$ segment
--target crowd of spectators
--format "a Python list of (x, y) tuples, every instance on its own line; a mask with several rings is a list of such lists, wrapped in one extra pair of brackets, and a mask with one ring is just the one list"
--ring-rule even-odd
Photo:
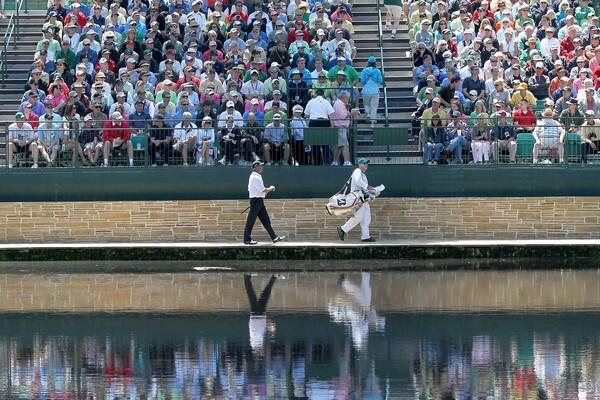
[[(64, 0), (51, 0), (20, 105), (13, 124), (9, 127), (8, 164), (10, 168), (18, 164), (18, 158), (28, 160), (35, 169), (40, 161), (50, 166), (65, 163), (109, 166), (116, 157), (131, 167), (141, 144), (152, 166), (180, 163), (184, 165), (247, 164), (260, 157), (270, 164), (315, 164), (350, 165), (348, 130), (352, 118), (359, 114), (359, 85), (363, 87), (368, 118), (375, 123), (382, 77), (373, 56), (360, 74), (353, 64), (357, 52), (353, 37), (352, 2), (348, 0), (245, 2), (241, 0), (130, 0), (64, 4)], [(338, 146), (304, 146), (304, 129), (312, 127), (338, 127)]]
[(433, 1), (419, 0), (402, 4), (402, 12), (409, 25), (409, 33), (413, 41), (414, 89), (418, 107), (413, 116), (413, 133), (420, 136), (426, 163), (437, 164), (443, 151), (453, 163), (514, 162), (518, 142), (528, 140), (533, 142), (531, 157), (534, 162), (564, 162), (566, 142), (574, 141), (583, 162), (600, 151), (600, 97), (600, 22), (589, 0), (539, 0), (530, 2), (526, 0), (467, 0)]

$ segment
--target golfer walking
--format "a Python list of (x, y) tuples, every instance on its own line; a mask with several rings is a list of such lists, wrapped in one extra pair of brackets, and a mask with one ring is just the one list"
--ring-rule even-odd
[(358, 166), (353, 172), (351, 176), (351, 192), (359, 192), (363, 193), (365, 201), (363, 204), (345, 224), (337, 228), (337, 230), (340, 240), (344, 241), (346, 234), (352, 230), (356, 226), (360, 224), (361, 230), (361, 242), (375, 242), (375, 239), (370, 236), (369, 227), (371, 220), (370, 206), (368, 201), (375, 192), (377, 190), (373, 187), (368, 185), (368, 181), (365, 174), (368, 169), (369, 160), (365, 158), (360, 158), (358, 161)]
[(264, 204), (264, 199), (268, 193), (275, 191), (275, 185), (265, 188), (263, 180), (261, 175), (264, 169), (264, 163), (259, 160), (252, 162), (252, 172), (249, 178), (248, 187), (250, 203), (249, 210), (244, 232), (244, 244), (251, 245), (255, 245), (258, 243), (250, 238), (257, 216), (260, 221), (274, 243), (284, 240), (286, 236), (280, 236), (276, 235), (271, 225), (270, 219), (266, 208)]

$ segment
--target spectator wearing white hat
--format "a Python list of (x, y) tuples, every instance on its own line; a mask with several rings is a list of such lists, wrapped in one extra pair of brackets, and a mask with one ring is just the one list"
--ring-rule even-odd
[(533, 151), (533, 164), (538, 163), (540, 152), (543, 150), (557, 149), (560, 164), (564, 162), (564, 140), (565, 130), (559, 123), (559, 122), (553, 119), (554, 115), (553, 111), (549, 107), (542, 112), (542, 119), (537, 121), (537, 123), (533, 133), (535, 140)]
[(282, 124), (281, 119), (282, 119), (280, 114), (274, 114), (272, 122), (265, 127), (263, 138), (263, 152), (266, 163), (266, 165), (270, 165), (273, 163), (278, 163), (281, 165), (287, 165), (289, 161), (290, 151), (290, 147), (288, 141), (288, 135), (287, 128)]
[(202, 0), (194, 0), (191, 5), (191, 11), (187, 15), (187, 20), (189, 25), (193, 19), (195, 20), (200, 30), (204, 31), (207, 23), (207, 20), (205, 14), (201, 12)]
[(431, 27), (431, 21), (428, 19), (423, 19), (420, 23), (420, 30), (416, 33), (414, 38), (416, 42), (421, 43), (425, 43), (427, 48), (432, 49), (434, 42), (434, 37), (430, 29)]
[(543, 56), (547, 58), (551, 58), (551, 50), (554, 45), (557, 49), (560, 54), (560, 42), (555, 36), (555, 29), (552, 27), (548, 27), (545, 31), (545, 37), (541, 40), (540, 45), (540, 50)]
[(188, 112), (184, 112), (182, 115), (182, 121), (175, 125), (173, 132), (173, 143), (172, 147), (174, 151), (182, 155), (183, 165), (188, 167), (188, 157), (190, 153), (194, 154), (196, 141), (198, 135), (197, 126), (192, 121), (192, 114)]
[(101, 132), (97, 127), (93, 125), (93, 116), (89, 114), (84, 117), (83, 126), (77, 139), (78, 141), (78, 152), (85, 155), (83, 158), (85, 164), (85, 157), (87, 157), (87, 162), (93, 165), (96, 165), (100, 156), (103, 146)]
[(109, 114), (111, 114), (111, 116), (118, 106), (122, 106), (124, 111), (124, 115), (130, 115), (133, 111), (134, 113), (134, 106), (131, 104), (127, 102), (127, 94), (123, 92), (118, 92), (116, 96), (117, 97), (117, 101), (113, 104), (111, 106), (109, 110)]
[(133, 167), (133, 149), (130, 139), (131, 135), (131, 131), (127, 122), (123, 120), (122, 114), (116, 111), (111, 114), (111, 119), (105, 122), (102, 132), (102, 136), (104, 144), (104, 161), (103, 166), (108, 168), (109, 162), (109, 158), (111, 154), (112, 150), (126, 149), (130, 167)]
[(213, 119), (207, 115), (202, 118), (200, 123), (201, 125), (198, 130), (198, 134), (196, 138), (196, 157), (197, 165), (200, 166), (214, 165), (216, 152), (215, 128), (213, 126)]
[(23, 153), (27, 155), (31, 154), (33, 160), (33, 164), (32, 168), (37, 168), (40, 149), (43, 146), (38, 145), (34, 132), (30, 124), (26, 122), (23, 113), (19, 112), (15, 114), (15, 122), (9, 125), (8, 130), (8, 168), (14, 168), (13, 159), (16, 154)]
[(306, 120), (302, 115), (305, 109), (300, 105), (295, 105), (292, 109), (292, 117), (290, 121), (290, 135), (292, 142), (292, 151), (293, 163), (295, 166), (307, 164), (310, 148), (304, 147), (304, 130), (309, 126)]
[(217, 128), (221, 129), (225, 127), (228, 115), (233, 117), (234, 125), (239, 128), (242, 128), (244, 123), (243, 121), (243, 117), (241, 113), (235, 109), (235, 103), (230, 100), (226, 102), (226, 109), (219, 115), (218, 119)]

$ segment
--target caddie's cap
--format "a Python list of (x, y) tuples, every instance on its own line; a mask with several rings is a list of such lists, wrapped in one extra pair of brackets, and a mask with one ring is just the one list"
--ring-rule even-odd
[(264, 163), (259, 159), (255, 160), (252, 164), (252, 169), (254, 169), (258, 166), (264, 165)]

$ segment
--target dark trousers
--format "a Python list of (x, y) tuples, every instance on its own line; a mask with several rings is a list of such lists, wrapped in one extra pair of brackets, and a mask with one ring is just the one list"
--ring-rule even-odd
[(272, 288), (276, 280), (276, 276), (272, 275), (269, 281), (263, 290), (258, 300), (252, 284), (251, 277), (249, 274), (244, 274), (244, 283), (246, 292), (250, 306), (251, 314), (256, 315), (263, 315), (266, 313), (266, 309), (270, 296)]
[(167, 164), (169, 163), (170, 154), (171, 150), (171, 146), (169, 143), (163, 142), (158, 145), (151, 143), (150, 148), (150, 164), (155, 164), (156, 162), (156, 153), (157, 151), (162, 154), (162, 155), (164, 159), (164, 163)]
[(244, 232), (244, 242), (249, 242), (251, 239), (251, 234), (255, 223), (257, 218), (259, 219), (272, 240), (277, 237), (271, 225), (270, 218), (266, 209), (263, 198), (250, 198), (250, 206)]
[(229, 162), (233, 162), (236, 148), (236, 143), (235, 143), (231, 141), (222, 141), (222, 148), (223, 156), (225, 156), (227, 161)]
[[(582, 158), (584, 162), (587, 161), (588, 155), (591, 154), (595, 154), (599, 151), (597, 150), (593, 150), (589, 143), (586, 142), (581, 144), (581, 152)], [(597, 149), (599, 149), (600, 147), (600, 141), (593, 141), (594, 145), (595, 144)]]
[(243, 158), (245, 161), (250, 162), (254, 161), (254, 157), (253, 157), (252, 153), (256, 153), (256, 146), (252, 138), (247, 138), (247, 140), (242, 143), (240, 145)]
[[(312, 165), (331, 164), (333, 157), (329, 145), (314, 145), (311, 147)], [(329, 119), (320, 119), (316, 120), (309, 120), (309, 127), (330, 127), (331, 125)]]
[(304, 145), (303, 140), (294, 140), (293, 143), (293, 157), (296, 162), (300, 165), (304, 165), (307, 164), (307, 157), (308, 153), (304, 151), (306, 150)]

